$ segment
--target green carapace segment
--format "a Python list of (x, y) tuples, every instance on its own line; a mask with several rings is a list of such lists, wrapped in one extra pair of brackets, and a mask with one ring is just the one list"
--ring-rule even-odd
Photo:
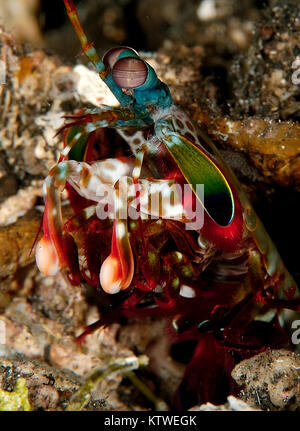
[(231, 190), (225, 178), (219, 169), (199, 148), (183, 137), (179, 137), (172, 133), (171, 141), (165, 139), (164, 142), (186, 180), (191, 186), (196, 195), (196, 187), (196, 185), (204, 184), (204, 208), (213, 220), (218, 224), (222, 226), (227, 226), (232, 221), (234, 213), (234, 203)]

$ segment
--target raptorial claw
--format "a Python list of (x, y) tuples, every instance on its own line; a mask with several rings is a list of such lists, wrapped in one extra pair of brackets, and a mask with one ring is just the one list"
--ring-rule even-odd
[(117, 293), (122, 290), (121, 281), (122, 281), (121, 266), (119, 260), (115, 257), (110, 254), (103, 263), (101, 267), (100, 274), (100, 282), (102, 287), (105, 292), (109, 294), (113, 294)]
[(127, 227), (127, 220), (115, 220), (114, 223), (112, 242), (111, 254), (106, 258), (101, 267), (99, 278), (100, 278), (100, 283), (103, 289), (106, 293), (113, 294), (117, 293), (129, 287), (133, 277), (134, 271), (134, 261), (131, 247), (128, 236)]
[(50, 239), (44, 235), (38, 243), (37, 242), (35, 256), (37, 265), (40, 271), (47, 276), (54, 276), (58, 273), (61, 268), (60, 267), (58, 256), (55, 248), (52, 243)]
[(63, 226), (61, 208), (61, 202), (60, 191), (64, 188), (69, 168), (68, 163), (62, 162), (51, 169), (48, 176), (45, 181), (43, 190), (45, 203), (45, 209), (43, 219), (43, 227), (44, 235), (37, 244), (36, 251), (36, 258), (37, 264), (41, 272), (48, 276), (55, 276), (60, 270), (67, 269), (70, 271), (69, 279), (72, 284), (77, 285), (80, 283), (80, 272), (78, 262), (77, 247), (74, 240), (71, 235), (63, 232)]

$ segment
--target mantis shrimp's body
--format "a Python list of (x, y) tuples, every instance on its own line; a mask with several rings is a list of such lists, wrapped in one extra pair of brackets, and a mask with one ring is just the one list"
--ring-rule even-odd
[[(194, 341), (194, 348), (176, 399), (184, 407), (196, 402), (217, 401), (222, 398), (217, 387), (224, 387), (220, 382), (230, 382), (230, 372), (236, 362), (263, 349), (267, 345), (276, 347), (289, 344), (289, 336), (283, 329), (286, 320), (299, 310), (300, 293), (292, 277), (285, 268), (277, 251), (232, 173), (209, 138), (195, 127), (183, 111), (173, 103), (168, 87), (158, 79), (153, 69), (129, 47), (119, 47), (109, 50), (101, 61), (92, 45), (88, 43), (72, 1), (64, 0), (69, 17), (79, 37), (84, 52), (98, 70), (100, 76), (119, 100), (120, 108), (101, 107), (82, 111), (77, 116), (67, 117), (70, 121), (63, 127), (65, 147), (58, 162), (50, 171), (44, 183), (45, 209), (43, 223), (43, 236), (36, 247), (36, 261), (41, 271), (47, 275), (54, 275), (60, 270), (66, 271), (71, 282), (77, 286), (83, 277), (90, 283), (97, 286), (109, 295), (118, 294), (122, 299), (114, 310), (106, 314), (84, 333), (118, 319), (121, 315), (129, 317), (141, 317), (145, 315), (163, 315), (171, 322), (174, 332), (174, 343)], [(128, 152), (118, 157), (97, 158), (95, 147), (98, 130), (113, 127), (127, 144)], [(63, 226), (61, 212), (60, 193), (66, 186), (68, 190), (75, 216)]]

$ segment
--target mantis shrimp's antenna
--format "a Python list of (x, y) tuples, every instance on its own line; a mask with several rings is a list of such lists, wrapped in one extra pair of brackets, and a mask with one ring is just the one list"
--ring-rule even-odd
[(84, 53), (87, 57), (93, 64), (96, 68), (100, 75), (104, 72), (106, 68), (104, 64), (100, 58), (93, 44), (89, 43), (86, 35), (83, 29), (79, 19), (78, 13), (72, 0), (63, 0), (70, 20), (74, 28), (79, 39)]
[[(101, 60), (93, 44), (89, 43), (86, 35), (83, 29), (79, 19), (78, 13), (72, 0), (64, 0), (65, 7), (70, 20), (80, 41), (83, 52), (92, 63), (95, 67), (98, 72), (100, 77), (106, 84), (110, 89), (115, 96), (123, 106), (128, 106), (132, 102), (131, 97), (123, 93), (121, 88), (116, 84), (112, 77), (111, 70), (111, 65), (104, 60), (104, 61)], [(137, 54), (132, 52), (134, 50), (129, 49), (131, 55), (137, 56)], [(110, 55), (105, 57), (109, 60)], [(115, 51), (114, 47), (112, 51)]]

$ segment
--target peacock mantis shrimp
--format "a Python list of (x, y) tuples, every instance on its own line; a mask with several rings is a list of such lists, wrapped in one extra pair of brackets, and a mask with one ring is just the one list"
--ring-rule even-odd
[[(238, 182), (215, 146), (204, 132), (195, 126), (182, 109), (174, 104), (168, 87), (159, 80), (153, 68), (132, 49), (122, 46), (110, 49), (101, 60), (94, 46), (88, 42), (72, 0), (64, 0), (68, 16), (79, 38), (83, 51), (120, 103), (118, 108), (103, 107), (88, 109), (67, 118), (68, 122), (61, 128), (65, 145), (59, 159), (44, 181), (44, 200), (43, 235), (36, 247), (36, 261), (40, 271), (49, 276), (64, 271), (72, 284), (77, 285), (84, 279), (109, 296), (118, 295), (117, 305), (103, 315), (99, 321), (87, 328), (82, 337), (98, 327), (104, 326), (122, 317), (164, 316), (169, 324), (173, 344), (179, 346), (192, 345), (182, 382), (176, 394), (175, 406), (188, 407), (198, 402), (219, 402), (234, 388), (230, 373), (236, 363), (268, 347), (282, 347), (290, 344), (289, 323), (300, 310), (300, 292)], [(127, 150), (118, 157), (102, 157), (97, 149), (99, 134), (103, 129), (114, 129), (125, 145)], [(64, 188), (68, 190), (74, 216), (64, 224), (61, 212), (61, 193)]]

